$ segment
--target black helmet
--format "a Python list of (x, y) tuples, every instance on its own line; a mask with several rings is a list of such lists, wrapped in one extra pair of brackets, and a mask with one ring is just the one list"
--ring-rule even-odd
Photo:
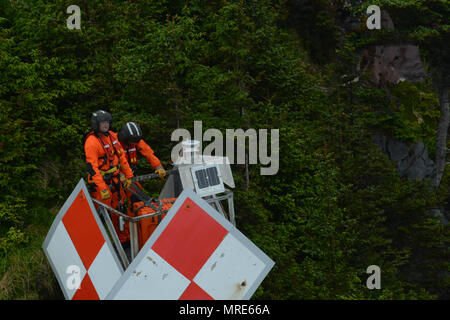
[(91, 126), (93, 130), (97, 132), (99, 128), (99, 125), (101, 122), (108, 121), (110, 129), (112, 128), (112, 115), (109, 113), (103, 110), (98, 110), (92, 114), (91, 121)]
[(136, 143), (140, 141), (143, 137), (143, 134), (141, 129), (137, 123), (133, 122), (127, 122), (120, 130), (118, 135), (119, 141), (126, 143)]

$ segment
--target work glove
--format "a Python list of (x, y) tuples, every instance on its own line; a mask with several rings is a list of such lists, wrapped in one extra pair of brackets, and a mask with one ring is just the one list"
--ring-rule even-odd
[(127, 189), (131, 186), (132, 183), (132, 179), (130, 178), (126, 179), (123, 181), (123, 186), (126, 190)]
[(126, 177), (122, 174), (121, 173), (120, 180), (124, 188), (127, 189), (131, 186), (132, 182), (131, 178), (124, 178)]
[(157, 173), (160, 179), (163, 179), (166, 175), (166, 170), (165, 172), (164, 168), (160, 167), (156, 169), (155, 172), (156, 173)]
[(121, 181), (123, 186), (126, 190), (127, 189), (131, 186), (132, 182), (130, 177), (129, 179), (125, 178), (125, 175), (121, 174), (120, 175), (120, 183)]
[(102, 200), (106, 200), (110, 198), (110, 193), (108, 189), (104, 189), (106, 190), (100, 191), (101, 197)]

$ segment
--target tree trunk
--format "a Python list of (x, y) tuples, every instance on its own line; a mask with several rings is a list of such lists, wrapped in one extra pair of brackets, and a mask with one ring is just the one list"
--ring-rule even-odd
[(249, 158), (248, 153), (246, 150), (245, 161), (245, 190), (248, 191), (249, 187), (249, 166), (248, 168), (249, 162)]
[(437, 131), (436, 148), (436, 174), (433, 180), (433, 183), (436, 188), (439, 187), (445, 168), (446, 164), (446, 154), (447, 134), (449, 126), (450, 119), (449, 96), (449, 90), (448, 86), (440, 87), (439, 93), (439, 97), (441, 109), (441, 114)]

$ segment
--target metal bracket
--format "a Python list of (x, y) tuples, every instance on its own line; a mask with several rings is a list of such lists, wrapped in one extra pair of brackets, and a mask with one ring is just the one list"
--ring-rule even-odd
[[(218, 211), (228, 220), (236, 227), (235, 220), (234, 204), (233, 199), (233, 192), (227, 189), (226, 189), (224, 194), (219, 196), (215, 195), (213, 195), (209, 197), (205, 197), (204, 200)], [(221, 202), (221, 201), (225, 201), (223, 200), (227, 200), (228, 204), (228, 210), (229, 208), (228, 217), (225, 211)]]

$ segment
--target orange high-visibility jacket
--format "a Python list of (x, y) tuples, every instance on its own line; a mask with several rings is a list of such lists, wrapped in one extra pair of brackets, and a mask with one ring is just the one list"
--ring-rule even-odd
[(107, 135), (100, 134), (96, 135), (92, 132), (87, 136), (84, 148), (85, 148), (86, 160), (91, 179), (100, 190), (105, 190), (107, 186), (99, 170), (107, 171), (119, 165), (120, 163), (120, 171), (128, 178), (134, 177), (132, 171), (127, 161), (127, 158), (121, 145), (118, 141), (117, 134), (109, 130)]
[(127, 159), (129, 164), (133, 165), (137, 164), (138, 160), (137, 158), (138, 152), (144, 156), (148, 162), (152, 167), (154, 169), (162, 165), (160, 161), (154, 154), (154, 152), (148, 144), (142, 139), (137, 143), (126, 144), (121, 141), (121, 144), (127, 155)]

